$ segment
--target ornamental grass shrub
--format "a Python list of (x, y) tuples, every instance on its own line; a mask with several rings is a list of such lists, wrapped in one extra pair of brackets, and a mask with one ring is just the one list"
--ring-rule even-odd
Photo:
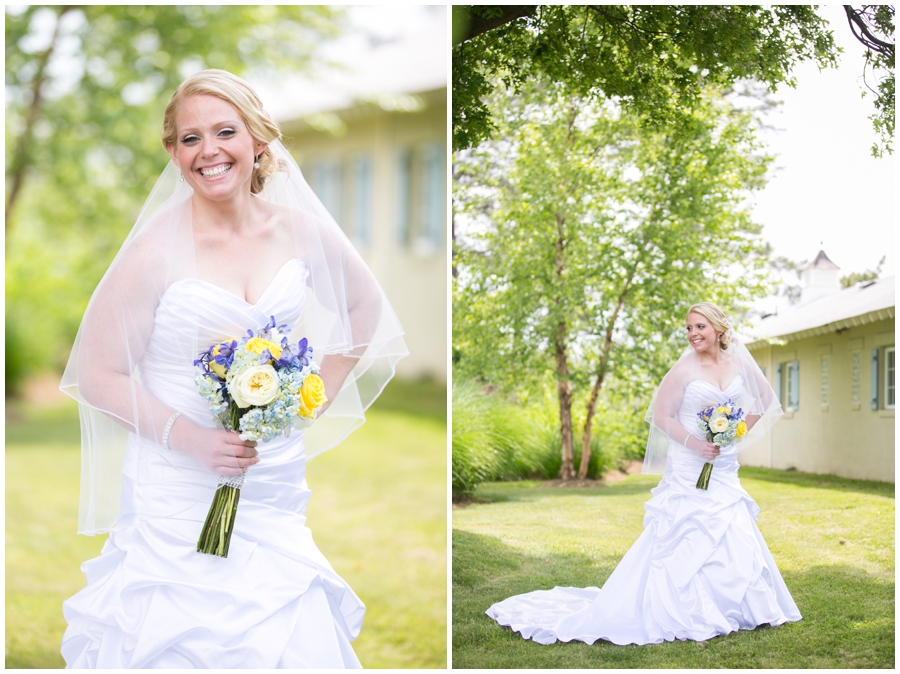
[[(464, 381), (453, 385), (452, 463), (454, 500), (471, 496), (478, 484), (485, 482), (524, 479), (556, 479), (559, 475), (562, 462), (560, 426), (558, 408), (550, 391), (542, 399), (527, 405), (519, 405), (473, 381)], [(624, 459), (641, 458), (646, 440), (642, 405), (609, 404), (601, 400), (595, 419), (587, 477), (596, 480), (607, 470), (620, 467)], [(584, 420), (575, 418), (574, 466), (577, 472), (581, 459), (581, 431)]]

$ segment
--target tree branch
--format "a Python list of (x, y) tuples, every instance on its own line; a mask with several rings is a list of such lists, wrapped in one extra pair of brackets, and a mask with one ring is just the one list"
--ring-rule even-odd
[[(865, 9), (857, 11), (851, 5), (844, 5), (845, 12), (847, 16), (851, 31), (858, 41), (868, 48), (878, 52), (887, 57), (893, 57), (895, 49), (894, 44), (882, 41), (872, 34), (862, 16)], [(862, 35), (857, 34), (854, 26), (858, 28)]]
[(71, 6), (64, 6), (60, 10), (54, 32), (48, 47), (40, 56), (38, 60), (38, 67), (32, 83), (32, 100), (27, 114), (25, 128), (19, 137), (10, 171), (12, 179), (5, 209), (6, 236), (10, 233), (11, 225), (10, 214), (23, 184), (25, 171), (30, 166), (29, 147), (33, 132), (33, 128), (39, 116), (41, 109), (41, 89), (45, 80), (44, 75), (45, 69), (54, 50), (58, 39), (63, 16), (75, 7)]
[(464, 8), (469, 20), (465, 31), (458, 37), (457, 44), (470, 40), (480, 35), (521, 18), (534, 16), (537, 10), (537, 6), (504, 6), (497, 7), (501, 12), (499, 16), (487, 18), (472, 13), (471, 8)]

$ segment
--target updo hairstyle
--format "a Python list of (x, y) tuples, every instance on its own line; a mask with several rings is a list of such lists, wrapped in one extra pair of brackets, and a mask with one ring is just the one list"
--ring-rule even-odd
[(721, 350), (727, 350), (728, 346), (732, 341), (733, 335), (733, 331), (729, 322), (719, 307), (712, 303), (708, 302), (701, 302), (690, 307), (688, 314), (693, 313), (697, 313), (705, 317), (716, 331), (723, 333), (719, 339), (719, 345)]
[[(217, 69), (207, 69), (190, 76), (176, 90), (166, 108), (162, 128), (161, 139), (165, 148), (175, 144), (177, 140), (175, 117), (178, 107), (185, 98), (194, 95), (210, 95), (220, 98), (236, 108), (254, 139), (259, 142), (271, 143), (281, 138), (281, 132), (277, 124), (265, 110), (258, 96), (245, 81), (229, 72)], [(255, 194), (261, 192), (265, 183), (280, 168), (268, 146), (258, 158), (259, 168), (253, 170), (251, 181), (251, 193)]]

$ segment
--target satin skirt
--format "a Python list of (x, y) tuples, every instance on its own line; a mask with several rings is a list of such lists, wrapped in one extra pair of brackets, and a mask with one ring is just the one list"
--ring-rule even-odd
[(677, 639), (699, 641), (764, 624), (777, 625), (802, 618), (756, 525), (759, 507), (739, 484), (736, 454), (724, 452), (716, 461), (707, 491), (695, 488), (704, 461), (694, 452), (672, 444), (667, 471), (645, 506), (644, 531), (601, 588), (560, 587), (514, 596), (491, 606), (485, 614), (524, 637), (543, 644), (576, 640), (591, 644), (601, 639), (620, 645), (660, 643)]
[(131, 436), (126, 454), (120, 516), (99, 557), (81, 565), (89, 585), (62, 605), (68, 625), (60, 648), (68, 668), (338, 668), (361, 667), (350, 643), (359, 633), (366, 608), (318, 550), (306, 525), (306, 506), (311, 492), (307, 489), (301, 432), (259, 445), (261, 462), (250, 469), (241, 494), (228, 558), (196, 553), (196, 544), (215, 489), (216, 477), (192, 459)]

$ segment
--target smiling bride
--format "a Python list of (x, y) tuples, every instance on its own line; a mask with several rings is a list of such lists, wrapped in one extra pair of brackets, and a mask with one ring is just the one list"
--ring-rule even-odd
[[(100, 557), (83, 564), (88, 586), (62, 605), (68, 626), (60, 648), (69, 668), (340, 668), (361, 666), (350, 644), (360, 630), (366, 607), (320, 553), (305, 522), (310, 492), (305, 479), (307, 459), (339, 443), (364, 421), (364, 411), (381, 392), (406, 350), (397, 318), (374, 277), (307, 184), (280, 140), (280, 131), (246, 82), (222, 70), (205, 70), (187, 79), (175, 92), (164, 114), (162, 142), (172, 159), (151, 192), (132, 231), (94, 293), (86, 311), (61, 386), (79, 402), (82, 424), (82, 472), (79, 533), (110, 533)], [(237, 345), (248, 333), (274, 340), (249, 356), (288, 370), (312, 351), (324, 389), (313, 392), (318, 415), (311, 428), (281, 426), (273, 440), (258, 443), (223, 427), (194, 383), (202, 353), (209, 371), (224, 373), (226, 344)], [(244, 480), (227, 555), (200, 554), (197, 544), (220, 477)], [(225, 376), (205, 380), (225, 386)]]
[[(717, 305), (705, 302), (691, 306), (686, 318), (687, 349), (661, 382), (646, 416), (651, 428), (642, 472), (664, 474), (645, 506), (644, 531), (600, 589), (559, 587), (511, 597), (488, 608), (487, 616), (540, 644), (577, 640), (591, 644), (601, 639), (620, 645), (660, 643), (677, 639), (699, 641), (764, 624), (777, 625), (802, 618), (755, 523), (760, 509), (739, 483), (737, 453), (762, 438), (783, 412), (773, 390)], [(741, 418), (737, 433), (708, 436), (700, 422), (708, 410)], [(706, 486), (697, 478), (708, 473)]]

